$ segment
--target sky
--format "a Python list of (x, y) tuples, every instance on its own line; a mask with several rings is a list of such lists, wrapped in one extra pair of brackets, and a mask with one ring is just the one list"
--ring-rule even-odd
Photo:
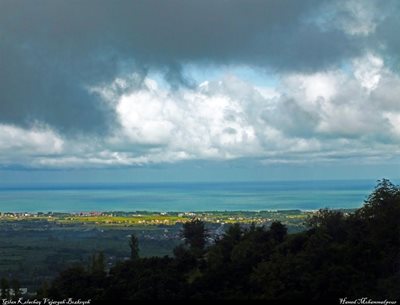
[(85, 0), (38, 0), (34, 1), (0, 0), (0, 180), (4, 183), (57, 182), (122, 182), (359, 179), (400, 178), (400, 34), (400, 1), (356, 0), (137, 0), (131, 1)]

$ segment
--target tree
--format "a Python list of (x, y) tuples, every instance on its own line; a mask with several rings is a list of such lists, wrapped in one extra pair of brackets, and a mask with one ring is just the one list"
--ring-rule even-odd
[(19, 281), (17, 279), (13, 279), (11, 282), (11, 287), (13, 291), (14, 295), (14, 298), (17, 299), (20, 297), (20, 287), (21, 289)]
[(2, 278), (0, 282), (1, 296), (2, 299), (9, 299), (10, 297), (10, 288), (8, 280), (4, 278)]
[[(361, 218), (372, 220), (373, 219), (379, 219), (390, 218), (398, 213), (400, 208), (399, 201), (400, 203), (400, 187), (396, 186), (386, 179), (381, 179), (383, 180), (378, 180), (378, 183), (373, 193), (369, 195), (367, 199), (363, 208), (356, 211), (356, 215)], [(396, 223), (397, 223), (397, 219), (394, 219)]]
[(133, 233), (130, 237), (129, 245), (131, 250), (131, 260), (137, 260), (139, 257), (139, 246), (138, 239)]
[(94, 254), (92, 257), (92, 261), (91, 270), (93, 274), (103, 274), (105, 271), (105, 262), (104, 253), (101, 251), (98, 255)]
[(189, 271), (196, 266), (197, 260), (195, 255), (188, 249), (183, 245), (181, 245), (183, 244), (176, 246), (173, 251), (174, 256), (177, 264), (181, 271)]
[(97, 295), (93, 291), (91, 284), (90, 275), (81, 265), (77, 265), (61, 272), (53, 281), (48, 291), (48, 297), (60, 299), (73, 297), (76, 298), (93, 298)]
[(48, 294), (49, 286), (47, 281), (44, 281), (37, 291), (36, 296), (41, 299), (49, 297), (48, 296)]
[(203, 252), (206, 244), (206, 238), (208, 235), (205, 226), (204, 222), (198, 219), (192, 219), (191, 221), (183, 224), (183, 230), (182, 234), (185, 239), (185, 243), (189, 246), (191, 251), (199, 257)]
[(282, 242), (287, 234), (287, 229), (281, 222), (277, 221), (278, 222), (273, 222), (270, 227), (270, 229), (271, 235), (274, 241), (279, 243)]

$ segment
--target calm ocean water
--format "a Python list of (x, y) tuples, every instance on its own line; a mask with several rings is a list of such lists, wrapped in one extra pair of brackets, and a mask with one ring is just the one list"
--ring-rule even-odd
[(266, 210), (294, 209), (311, 210), (322, 208), (356, 208), (361, 206), (374, 187), (377, 182), (370, 180), (360, 180), (356, 181), (308, 181), (217, 183), (174, 183), (152, 184), (85, 184), (18, 186), (0, 186), (0, 212), (49, 212), (112, 211), (182, 211), (245, 210), (251, 211)]

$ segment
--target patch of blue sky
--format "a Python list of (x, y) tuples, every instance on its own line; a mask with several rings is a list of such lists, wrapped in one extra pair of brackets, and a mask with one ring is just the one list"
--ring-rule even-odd
[(353, 70), (353, 66), (351, 62), (352, 61), (347, 60), (342, 62), (339, 68), (341, 71), (347, 75), (351, 75), (355, 72)]
[(202, 64), (185, 64), (183, 71), (184, 75), (193, 80), (195, 83), (200, 84), (206, 81), (211, 81), (220, 79), (225, 76), (230, 75), (234, 76), (255, 86), (260, 87), (276, 87), (279, 81), (279, 76), (275, 74), (268, 70), (255, 67), (251, 67), (246, 65), (224, 65)]
[(157, 83), (157, 87), (162, 90), (170, 90), (171, 87), (165, 77), (165, 73), (162, 72), (158, 70), (151, 70), (146, 77), (156, 82)]

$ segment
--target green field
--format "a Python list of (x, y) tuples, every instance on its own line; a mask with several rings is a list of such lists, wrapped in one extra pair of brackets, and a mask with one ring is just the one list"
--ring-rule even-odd
[(41, 213), (36, 214), (22, 213), (4, 213), (0, 215), (0, 221), (45, 221), (49, 223), (56, 223), (62, 225), (78, 224), (93, 225), (104, 227), (123, 227), (152, 226), (165, 225), (169, 226), (183, 223), (189, 221), (194, 217), (209, 223), (227, 224), (239, 222), (245, 224), (253, 223), (258, 224), (264, 224), (269, 221), (276, 220), (292, 225), (300, 224), (313, 212), (307, 212), (296, 210), (289, 210), (287, 211), (264, 211), (256, 212), (240, 211), (218, 212), (220, 211), (189, 213), (172, 212), (166, 213), (144, 212), (114, 212), (78, 214), (58, 213), (49, 213), (45, 214)]

